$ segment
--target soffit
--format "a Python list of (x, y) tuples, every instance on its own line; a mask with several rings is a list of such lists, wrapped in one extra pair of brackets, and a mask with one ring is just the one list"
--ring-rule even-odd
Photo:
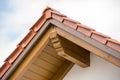
[[(57, 53), (53, 47), (52, 46), (50, 42), (50, 40), (48, 43), (42, 51), (37, 53), (35, 53), (39, 55), (35, 57), (36, 58), (31, 60), (33, 61), (30, 61), (29, 66), (25, 67), (27, 68), (25, 69), (18, 74), (20, 75), (14, 76), (17, 74), (16, 71), (13, 73), (9, 79), (11, 80), (15, 80), (13, 79), (18, 80), (57, 80), (56, 78), (54, 79), (54, 78), (56, 75), (57, 73), (58, 75), (59, 71), (62, 67), (63, 66), (67, 63), (69, 63), (67, 62), (71, 63), (71, 67), (70, 65), (68, 66), (70, 70), (71, 69), (73, 65), (74, 64), (57, 55)], [(61, 77), (62, 79), (69, 70)], [(21, 64), (18, 68), (18, 69), (22, 67)], [(31, 54), (32, 54), (31, 52), (28, 56)], [(24, 62), (23, 60), (22, 65)]]

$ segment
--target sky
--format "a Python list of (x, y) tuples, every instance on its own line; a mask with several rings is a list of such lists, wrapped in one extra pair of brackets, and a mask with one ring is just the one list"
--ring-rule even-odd
[(110, 36), (110, 37), (120, 41), (120, 0), (0, 0), (0, 41), (0, 66), (2, 65), (4, 61), (12, 52), (23, 38), (28, 32), (30, 27), (39, 19), (42, 14), (42, 11), (48, 6), (49, 6), (57, 10), (71, 18), (80, 22), (90, 27), (95, 29), (97, 31), (105, 34)]

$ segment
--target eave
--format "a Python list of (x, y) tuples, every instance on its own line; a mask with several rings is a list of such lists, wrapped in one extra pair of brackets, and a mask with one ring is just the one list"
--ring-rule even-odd
[(52, 27), (56, 27), (57, 35), (59, 35), (72, 42), (77, 45), (78, 45), (95, 54), (119, 67), (120, 67), (120, 42), (117, 41), (107, 36), (97, 32), (95, 30), (88, 27), (74, 20), (70, 19), (66, 16), (55, 10), (50, 8), (46, 8), (42, 16), (30, 30), (30, 31), (27, 35), (18, 45), (18, 46), (12, 54), (5, 60), (5, 64), (1, 67), (0, 72), (0, 74), (1, 80), (5, 80), (6, 79), (10, 76), (11, 72), (13, 72), (21, 62), (26, 56), (27, 54), (34, 45), (38, 39), (38, 38), (42, 38), (41, 37), (51, 24), (54, 26)]

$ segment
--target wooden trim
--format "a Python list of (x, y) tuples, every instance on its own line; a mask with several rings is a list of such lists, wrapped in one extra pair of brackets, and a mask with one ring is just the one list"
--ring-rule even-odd
[[(88, 67), (90, 65), (90, 56), (88, 51), (85, 51), (83, 52), (81, 51), (81, 53), (80, 54), (79, 53), (75, 53), (75, 50), (76, 50), (76, 52), (77, 52), (77, 50), (80, 50), (80, 48), (79, 49), (75, 49), (76, 47), (74, 48), (75, 50), (72, 51), (70, 50), (66, 47), (67, 45), (66, 46), (64, 44), (67, 44), (65, 43), (62, 45), (62, 43), (64, 42), (59, 39), (59, 37), (56, 32), (53, 32), (51, 33), (50, 38), (51, 38), (51, 41), (53, 43), (53, 46), (56, 50), (58, 55), (60, 55), (62, 57), (82, 67)], [(74, 44), (72, 44), (72, 46), (67, 46), (71, 48), (73, 48), (72, 46), (74, 46)], [(80, 54), (84, 54), (84, 56), (80, 56)], [(87, 55), (87, 58), (86, 58)], [(69, 42), (70, 43), (70, 42)], [(64, 46), (63, 46), (64, 45)], [(79, 47), (79, 46), (78, 46)], [(87, 54), (86, 54), (87, 53)]]
[(120, 67), (120, 59), (108, 53), (107, 53), (104, 51), (96, 47), (81, 39), (73, 35), (72, 35), (69, 33), (59, 28), (56, 28), (57, 32), (57, 34), (62, 35), (60, 36), (64, 37), (74, 43), (84, 48), (89, 51), (102, 58), (110, 62), (119, 67)]
[(63, 80), (63, 79), (65, 76), (73, 66), (75, 64), (67, 60), (64, 62), (63, 62), (62, 66), (60, 68), (52, 78), (51, 80)]
[(33, 60), (34, 61), (38, 54), (39, 53), (42, 51), (47, 44), (48, 43), (51, 30), (51, 28), (50, 28), (45, 32), (44, 36), (41, 37), (38, 41), (35, 47), (33, 47), (33, 50), (32, 48), (30, 52), (29, 50), (29, 54), (21, 64), (18, 68), (19, 69), (16, 69), (14, 73), (11, 75), (10, 80), (14, 80), (18, 79), (23, 75), (20, 73), (24, 73), (29, 66), (31, 63), (32, 65)]

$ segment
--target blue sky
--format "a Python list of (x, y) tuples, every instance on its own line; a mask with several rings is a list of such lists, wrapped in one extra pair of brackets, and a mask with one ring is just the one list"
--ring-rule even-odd
[(6, 11), (10, 11), (10, 6), (8, 6), (8, 4), (7, 0), (0, 0), (0, 12), (3, 12), (1, 11), (5, 12)]
[(120, 41), (120, 1), (118, 0), (0, 0), (0, 38), (1, 36), (0, 43), (0, 67), (3, 63), (3, 62), (7, 56), (11, 54), (12, 52), (16, 47), (16, 46), (28, 32), (30, 27), (35, 23), (40, 16), (41, 16), (42, 12), (46, 6), (50, 6), (55, 9), (63, 13), (69, 17), (74, 19), (97, 30), (98, 31), (108, 35), (115, 39), (119, 40)]

